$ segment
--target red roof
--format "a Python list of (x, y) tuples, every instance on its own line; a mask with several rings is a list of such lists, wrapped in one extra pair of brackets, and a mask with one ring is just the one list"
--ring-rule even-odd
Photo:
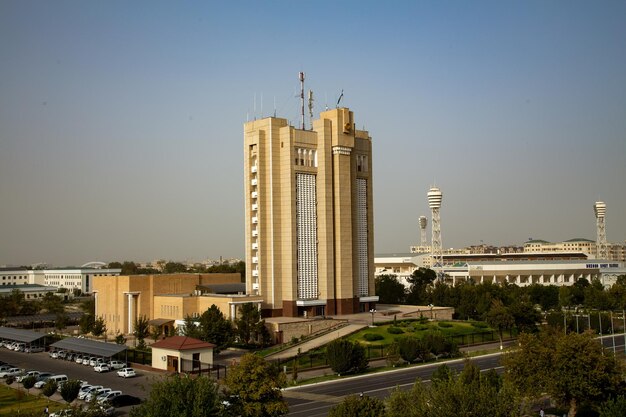
[(173, 350), (194, 350), (203, 349), (214, 348), (216, 345), (197, 339), (185, 336), (172, 336), (159, 341), (152, 344), (151, 347), (156, 348), (168, 349)]

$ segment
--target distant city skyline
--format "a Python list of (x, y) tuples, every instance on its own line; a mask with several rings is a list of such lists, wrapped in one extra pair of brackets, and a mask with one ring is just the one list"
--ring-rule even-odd
[(0, 265), (81, 265), (89, 261), (195, 260), (244, 257), (243, 123), (274, 114), (299, 126), (298, 71), (306, 72), (305, 88), (314, 90), (314, 119), (327, 107), (334, 108), (343, 90), (341, 103), (355, 112), (357, 128), (369, 131), (373, 139), (374, 253), (399, 253), (420, 242), (419, 215), (430, 216), (426, 194), (433, 184), (442, 190), (441, 235), (443, 249), (483, 243), (499, 246), (521, 244), (530, 237), (556, 242), (574, 238), (596, 239), (595, 201), (605, 201), (607, 242), (626, 241), (626, 53), (626, 2), (614, 1), (442, 2), (362, 2), (320, 3), (104, 2), (7, 0), (0, 3), (0, 209)]

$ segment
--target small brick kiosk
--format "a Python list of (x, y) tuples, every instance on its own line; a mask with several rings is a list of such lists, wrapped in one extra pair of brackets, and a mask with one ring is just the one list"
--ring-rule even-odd
[(203, 365), (213, 365), (213, 349), (216, 345), (197, 339), (184, 336), (173, 336), (159, 341), (151, 345), (152, 351), (152, 367), (158, 369), (166, 370), (172, 372), (184, 372)]

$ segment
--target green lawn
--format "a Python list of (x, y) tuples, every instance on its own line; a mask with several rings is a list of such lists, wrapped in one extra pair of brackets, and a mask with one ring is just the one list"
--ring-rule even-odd
[(20, 387), (20, 390), (9, 387), (0, 383), (0, 415), (17, 415), (21, 414), (26, 415), (36, 414), (41, 415), (47, 404), (50, 412), (53, 412), (68, 407), (64, 404), (61, 404), (54, 401), (49, 401), (47, 397), (41, 396), (29, 395), (25, 390)]
[[(486, 333), (491, 333), (492, 329), (488, 327), (476, 327), (469, 322), (455, 322), (451, 321), (435, 322), (424, 322), (418, 319), (414, 320), (409, 320), (397, 321), (395, 325), (392, 323), (367, 328), (360, 331), (349, 336), (349, 340), (353, 341), (357, 341), (365, 345), (389, 345), (398, 337), (405, 335), (420, 337), (429, 331), (433, 330), (440, 331), (443, 335), (448, 337), (457, 336)], [(367, 341), (363, 336), (368, 333), (381, 335), (384, 339), (372, 341)], [(390, 333), (389, 328), (395, 328), (400, 329), (403, 333), (395, 334)], [(477, 326), (485, 326), (480, 324)]]

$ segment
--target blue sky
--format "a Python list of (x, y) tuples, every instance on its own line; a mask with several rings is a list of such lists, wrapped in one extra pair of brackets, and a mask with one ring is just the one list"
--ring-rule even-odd
[(375, 253), (404, 252), (419, 240), (417, 217), (429, 214), (426, 193), (433, 182), (443, 190), (442, 235), (444, 247), (459, 247), (482, 242), (498, 245), (522, 243), (530, 237), (556, 241), (577, 237), (595, 238), (594, 201), (606, 201), (608, 241), (626, 240), (626, 18), (625, 1), (544, 1), (292, 2), (173, 2), (5, 1), (0, 2), (0, 202), (0, 265), (45, 262), (56, 265), (80, 264), (94, 260), (197, 260), (243, 256), (243, 123), (249, 119), (273, 114), (298, 122), (298, 71), (307, 72), (306, 88), (315, 91), (315, 114), (334, 105), (343, 88), (342, 104), (354, 110), (357, 126), (371, 132), (374, 155)]

